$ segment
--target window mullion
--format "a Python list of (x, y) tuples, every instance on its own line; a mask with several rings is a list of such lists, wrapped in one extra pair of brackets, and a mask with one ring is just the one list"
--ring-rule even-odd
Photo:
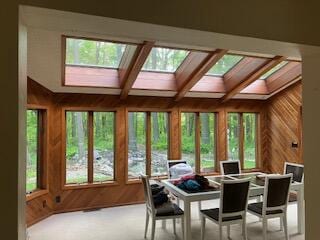
[(151, 112), (147, 112), (146, 115), (146, 174), (150, 176), (151, 176)]
[(88, 113), (88, 181), (89, 183), (93, 183), (93, 161), (94, 157), (93, 140), (93, 113), (94, 112), (90, 111)]
[(200, 124), (200, 113), (198, 112), (196, 113), (195, 114), (195, 171), (196, 173), (200, 173), (200, 159), (201, 161), (200, 152), (200, 144), (201, 146), (200, 139), (200, 133), (201, 129)]
[(238, 134), (240, 134), (239, 143), (239, 156), (241, 164), (241, 168), (244, 169), (244, 132), (243, 117), (243, 113), (239, 113), (239, 129), (240, 133)]

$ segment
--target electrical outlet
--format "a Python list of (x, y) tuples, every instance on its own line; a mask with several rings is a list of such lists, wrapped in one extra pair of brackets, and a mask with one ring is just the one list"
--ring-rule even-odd
[(61, 196), (56, 196), (55, 198), (55, 202), (58, 203), (62, 202), (61, 201)]

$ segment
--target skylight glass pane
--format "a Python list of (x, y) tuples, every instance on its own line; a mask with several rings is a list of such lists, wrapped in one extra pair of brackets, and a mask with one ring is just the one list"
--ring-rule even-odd
[(156, 47), (151, 50), (151, 51), (142, 69), (142, 70), (151, 71), (152, 71), (175, 72), (177, 69), (181, 64), (188, 54), (189, 52), (185, 50), (179, 50), (175, 49), (163, 48)]
[(285, 65), (289, 62), (288, 61), (284, 61), (280, 63), (271, 69), (266, 73), (259, 78), (263, 80), (264, 80), (280, 69)]
[(88, 40), (81, 39), (67, 38), (66, 41), (66, 64), (103, 67), (112, 68), (118, 68), (125, 49), (126, 45), (117, 43)]
[(220, 59), (208, 72), (207, 75), (215, 75), (222, 76), (238, 63), (243, 57), (238, 55), (226, 55)]

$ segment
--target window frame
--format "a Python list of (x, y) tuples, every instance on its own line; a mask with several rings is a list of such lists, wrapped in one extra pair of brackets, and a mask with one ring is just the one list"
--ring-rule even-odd
[[(242, 111), (233, 111), (231, 110), (226, 112), (226, 139), (229, 139), (228, 138), (228, 114), (231, 113), (238, 114), (239, 118), (239, 158), (241, 169), (245, 171), (249, 171), (257, 169), (260, 169), (261, 159), (260, 151), (261, 145), (261, 138), (260, 134), (261, 130), (261, 123), (260, 125), (261, 117), (260, 112)], [(244, 168), (244, 151), (245, 153), (244, 144), (244, 138), (245, 136), (244, 131), (243, 118), (243, 114), (249, 114), (255, 114), (255, 125), (256, 127), (255, 132), (256, 136), (255, 147), (256, 156), (255, 163), (255, 167), (253, 168)], [(228, 140), (227, 140), (226, 145), (226, 149), (227, 159), (229, 159), (229, 149)]]
[[(195, 115), (195, 173), (203, 175), (210, 175), (217, 172), (218, 168), (218, 135), (218, 128), (219, 114), (217, 111), (197, 110), (184, 109), (180, 109), (179, 112), (179, 124), (180, 122), (179, 129), (180, 133), (179, 135), (180, 157), (181, 160), (182, 156), (182, 130), (181, 121), (182, 113), (194, 113)], [(213, 159), (214, 163), (214, 170), (212, 171), (205, 172), (201, 172), (201, 148), (200, 150), (201, 144), (201, 124), (200, 113), (210, 113), (214, 114), (214, 150), (215, 158)]]
[(171, 156), (171, 138), (172, 140), (171, 131), (171, 123), (172, 111), (164, 109), (154, 109), (146, 108), (148, 109), (134, 108), (127, 108), (126, 111), (126, 148), (125, 146), (126, 152), (126, 164), (125, 174), (126, 184), (130, 184), (139, 182), (141, 181), (137, 178), (129, 178), (128, 174), (129, 166), (129, 157), (128, 153), (129, 147), (128, 148), (129, 142), (129, 117), (128, 117), (130, 112), (138, 112), (145, 113), (146, 115), (146, 126), (145, 124), (146, 130), (145, 138), (146, 142), (146, 168), (145, 170), (147, 175), (151, 176), (152, 179), (163, 179), (167, 177), (167, 175), (163, 175), (153, 176), (151, 175), (152, 171), (152, 166), (151, 168), (152, 160), (152, 137), (151, 130), (152, 132), (151, 118), (151, 114), (152, 112), (163, 113), (167, 113), (168, 119), (167, 118), (168, 124), (168, 130), (167, 134), (168, 140), (168, 150), (167, 155), (170, 160)]
[[(131, 41), (122, 41), (118, 40), (106, 39), (91, 37), (85, 37), (69, 35), (62, 34), (61, 37), (61, 85), (67, 87), (93, 87), (91, 86), (75, 86), (67, 84), (66, 83), (66, 67), (69, 66), (75, 66), (87, 68), (106, 69), (113, 70), (119, 72), (124, 61), (125, 63), (126, 60), (126, 49), (129, 47), (137, 47), (143, 43), (140, 41), (135, 41), (137, 42)], [(126, 45), (124, 52), (120, 60), (118, 68), (115, 68), (103, 66), (81, 65), (67, 64), (66, 62), (67, 46), (67, 40), (68, 38), (82, 40), (95, 41), (104, 42), (108, 42), (118, 44), (122, 44)], [(101, 87), (104, 88), (106, 87)]]
[[(37, 126), (37, 184), (37, 188), (33, 190), (28, 192), (26, 191), (27, 200), (31, 200), (35, 196), (41, 195), (43, 193), (47, 192), (47, 181), (48, 183), (47, 174), (47, 161), (48, 147), (47, 149), (48, 143), (48, 117), (49, 113), (48, 112), (48, 108), (43, 106), (32, 104), (28, 104), (26, 110), (26, 114), (28, 110), (36, 110), (38, 116), (37, 121), (38, 119)], [(27, 124), (26, 126), (26, 134), (27, 132)]]
[[(116, 152), (117, 144), (116, 131), (117, 123), (118, 109), (112, 108), (94, 108), (72, 107), (63, 107), (62, 110), (62, 162), (61, 160), (62, 168), (61, 181), (63, 190), (84, 188), (99, 187), (109, 186), (114, 185), (118, 185), (117, 164), (117, 150)], [(88, 158), (87, 167), (88, 165), (87, 174), (87, 182), (83, 183), (67, 183), (66, 180), (67, 169), (66, 168), (67, 161), (66, 156), (67, 143), (66, 134), (67, 128), (67, 124), (66, 120), (67, 112), (86, 112), (88, 115), (88, 124), (87, 128), (88, 140)], [(96, 182), (94, 180), (94, 116), (94, 112), (113, 112), (114, 114), (114, 167), (113, 166), (114, 175), (113, 180), (111, 180)]]

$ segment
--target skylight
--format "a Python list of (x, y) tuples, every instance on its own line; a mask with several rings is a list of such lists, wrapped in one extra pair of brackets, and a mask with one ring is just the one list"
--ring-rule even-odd
[(288, 61), (284, 61), (280, 63), (271, 69), (266, 73), (260, 77), (260, 79), (264, 80), (271, 76), (274, 73), (279, 70), (288, 63)]
[(74, 65), (87, 66), (91, 66), (111, 68), (118, 68), (126, 46), (127, 45), (118, 43), (99, 41), (82, 39), (68, 38), (66, 40), (66, 64)]
[(142, 69), (142, 70), (149, 71), (156, 71), (171, 72), (175, 72), (184, 60), (188, 54), (189, 52), (185, 50), (181, 50), (173, 49), (166, 48), (154, 47), (151, 51)]
[(223, 57), (208, 71), (207, 75), (213, 75), (222, 76), (237, 64), (243, 57), (238, 55), (232, 55), (228, 54)]

